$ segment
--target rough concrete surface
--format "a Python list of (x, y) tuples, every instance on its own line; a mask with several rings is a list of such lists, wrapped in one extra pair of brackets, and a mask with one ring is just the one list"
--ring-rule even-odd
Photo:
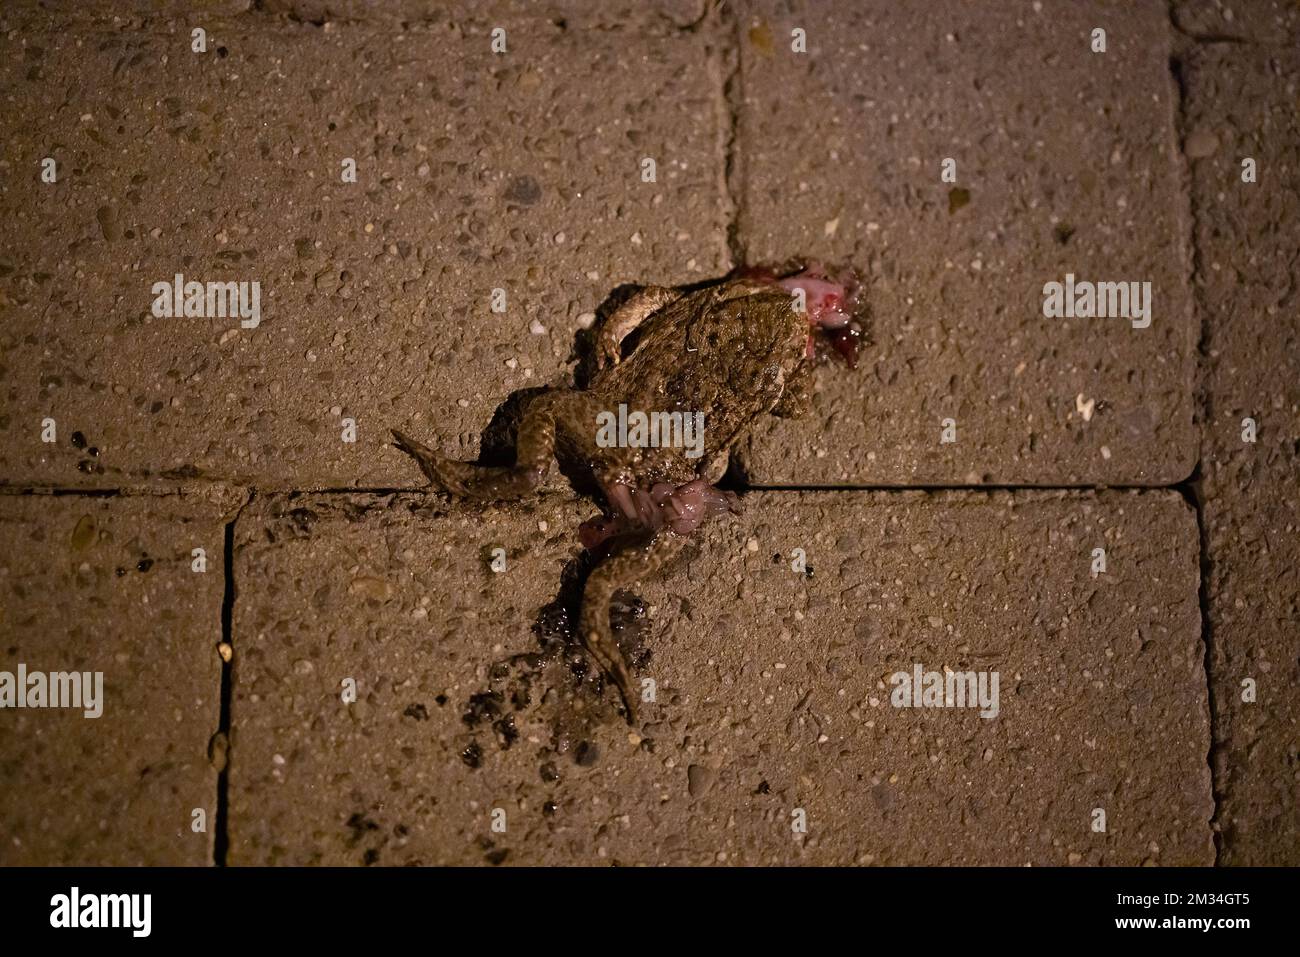
[[(899, 3), (882, 0), (863, 4), (753, 3), (741, 21), (737, 163), (731, 180), (740, 205), (739, 243), (753, 262), (798, 255), (857, 266), (866, 276), (873, 340), (856, 372), (824, 367), (812, 421), (771, 423), (758, 432), (744, 461), (751, 482), (776, 485), (1065, 484), (1170, 484), (1187, 478), (1197, 457), (1191, 389), (1197, 334), (1188, 288), (1190, 227), (1174, 124), (1178, 92), (1169, 72), (1168, 22), (1163, 3), (1056, 3), (1036, 14), (1029, 4)], [(1044, 318), (1043, 286), (1071, 274), (1081, 281), (1151, 281), (1153, 305), (1148, 329), (1121, 318)], [(1089, 31), (1108, 27), (1106, 54), (1090, 52)], [(808, 54), (791, 52), (793, 29), (806, 30)], [(943, 159), (956, 160), (956, 183), (941, 181)], [(954, 419), (957, 441), (941, 444), (942, 422)]]
[[(1218, 44), (1198, 47), (1187, 57), (1188, 154), (1194, 154), (1193, 181), (1201, 269), (1196, 283), (1205, 316), (1205, 422), (1201, 457), (1209, 564), (1208, 591), (1213, 671), (1223, 862), (1300, 865), (1300, 703), (1300, 503), (1300, 321), (1296, 269), (1300, 246), (1295, 224), (1300, 217), (1300, 126), (1295, 109), (1300, 92), (1300, 55)], [(1244, 158), (1256, 161), (1257, 183), (1242, 182)], [(1247, 418), (1254, 422), (1255, 440), (1246, 442)]]
[[(183, 496), (81, 497), (0, 494), (0, 671), (16, 676), (20, 663), (30, 672), (102, 672), (101, 715), (88, 719), (85, 708), (27, 708), (3, 712), (0, 739), (0, 833), (0, 865), (201, 865), (213, 862), (217, 772), (209, 757), (209, 742), (219, 726), (221, 668), (220, 655), (225, 520), (238, 502), (231, 496), (210, 492)], [(194, 548), (206, 550), (206, 572), (193, 572)], [(193, 830), (195, 808), (206, 816), (202, 832)]]
[[(575, 508), (553, 498), (521, 511), (448, 512), (417, 499), (276, 498), (257, 502), (239, 521), (235, 581), (257, 586), (236, 608), (231, 795), (232, 863), (799, 863), (1204, 864), (1212, 862), (1208, 718), (1198, 604), (1195, 515), (1176, 494), (929, 496), (805, 493), (748, 495), (743, 521), (715, 524), (682, 563), (641, 591), (647, 606), (627, 637), (658, 687), (641, 725), (631, 730), (569, 667), (581, 652), (553, 653), (530, 627), (559, 590), (562, 567), (574, 553)], [(989, 720), (970, 710), (899, 710), (890, 705), (889, 673), (925, 668), (1000, 671), (1000, 711)], [(487, 564), (496, 545), (510, 553), (505, 571), (494, 574)], [(1106, 573), (1090, 575), (1094, 546), (1109, 553)], [(340, 681), (355, 678), (359, 701), (343, 704)], [(1095, 807), (1106, 811), (1106, 833), (1090, 830)], [(805, 549), (807, 571), (791, 569), (793, 549)], [(807, 812), (807, 833), (791, 831), (799, 808)], [(504, 812), (505, 832), (492, 831), (494, 809)]]
[[(5, 313), (1, 474), (10, 484), (84, 487), (211, 477), (282, 488), (417, 485), (418, 472), (385, 444), (394, 425), (469, 458), (477, 453), (477, 435), (509, 393), (563, 378), (579, 325), (620, 283), (704, 280), (728, 269), (720, 200), (719, 99), (710, 75), (707, 37), (649, 23), (637, 29), (571, 31), (539, 10), (501, 7), (456, 20), (315, 25), (261, 16), (215, 21), (206, 54), (191, 53), (190, 19), (149, 19), (134, 29), (103, 22), (74, 31), (31, 11), (0, 11), (3, 166), (0, 285)], [(260, 282), (260, 325), (246, 329), (239, 319), (155, 318), (152, 287), (181, 273), (187, 281)], [(82, 470), (75, 450), (44, 445), (38, 432), (45, 416), (84, 433), (103, 455)], [(511, 57), (491, 54), (489, 31), (505, 28)], [(39, 182), (42, 158), (57, 160), (58, 182)], [(641, 182), (643, 157), (657, 159), (657, 182)], [(341, 182), (345, 158), (356, 160), (357, 183)], [(344, 442), (345, 418), (355, 419), (356, 442)], [(504, 292), (504, 313), (491, 311), (496, 288)]]
[[(1299, 310), (1300, 6), (1281, 0), (863, 0), (614, 0), (202, 0), (12, 0), (0, 5), (0, 667), (104, 670), (105, 716), (0, 708), (0, 864), (170, 864), (1300, 864)], [(585, 574), (576, 528), (602, 508), (556, 468), (533, 503), (476, 507), (424, 492), (420, 469), (388, 443), (394, 426), (458, 459), (509, 462), (512, 417), (535, 388), (582, 381), (596, 321), (638, 284), (690, 284), (797, 257), (861, 272), (868, 334), (857, 368), (819, 366), (810, 416), (760, 423), (723, 481), (747, 510), (706, 526), (672, 565), (614, 596), (616, 633), (648, 700), (634, 729), (571, 633)], [(892, 674), (922, 668), (999, 673), (999, 713), (892, 706)], [(1045, 283), (1150, 281), (1152, 320), (1044, 317)], [(154, 285), (184, 280), (258, 284), (260, 320), (154, 316)], [(208, 572), (188, 570), (195, 546), (206, 548)]]
[[(518, 14), (520, 4), (500, 1), (459, 0), (451, 3), (440, 0), (262, 0), (261, 9), (265, 12), (313, 22), (360, 20), (364, 21), (387, 20), (415, 22), (476, 13), (498, 22), (500, 17)], [(671, 26), (675, 28), (688, 27), (701, 21), (707, 6), (705, 0), (607, 0), (596, 4), (579, 0), (551, 0), (551, 2), (531, 3), (525, 8), (530, 12), (564, 22), (566, 26), (589, 27)]]

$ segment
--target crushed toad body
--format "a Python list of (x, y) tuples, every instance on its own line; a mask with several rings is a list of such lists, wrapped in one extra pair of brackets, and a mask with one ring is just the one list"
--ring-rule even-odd
[[(582, 642), (620, 691), (629, 722), (635, 721), (636, 703), (631, 674), (608, 621), (613, 593), (656, 569), (680, 551), (694, 531), (712, 517), (739, 510), (736, 495), (715, 487), (726, 473), (731, 450), (763, 414), (794, 418), (809, 409), (817, 334), (851, 362), (858, 333), (856, 283), (814, 266), (781, 279), (766, 270), (750, 270), (721, 283), (692, 291), (658, 287), (642, 288), (606, 318), (597, 335), (594, 372), (585, 390), (552, 389), (531, 400), (519, 424), (514, 467), (487, 467), (450, 460), (395, 429), (396, 444), (414, 457), (434, 486), (455, 496), (483, 500), (518, 498), (538, 488), (557, 455), (587, 468), (606, 499), (608, 516), (582, 524), (580, 543), (602, 556), (585, 584), (579, 626)], [(609, 426), (614, 415), (652, 419), (660, 428), (648, 443), (640, 433), (631, 441), (609, 443)]]

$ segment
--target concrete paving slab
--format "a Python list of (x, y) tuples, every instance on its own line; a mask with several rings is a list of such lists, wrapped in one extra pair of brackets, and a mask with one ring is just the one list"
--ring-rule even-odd
[(1210, 570), (1207, 587), (1212, 654), (1210, 660), (1215, 706), (1215, 767), (1220, 799), (1216, 824), (1222, 836), (1220, 862), (1226, 865), (1295, 866), (1300, 862), (1300, 805), (1297, 801), (1300, 759), (1300, 665), (1296, 664), (1300, 617), (1296, 543), (1300, 538), (1300, 504), (1272, 489), (1230, 490), (1220, 487), (1205, 505)]
[[(1298, 638), (1300, 634), (1300, 504), (1296, 499), (1300, 469), (1300, 315), (1297, 311), (1296, 263), (1300, 258), (1300, 239), (1294, 225), (1300, 215), (1300, 126), (1294, 106), (1300, 91), (1300, 55), (1234, 44), (1199, 45), (1187, 57), (1187, 143), (1192, 162), (1199, 262), (1197, 292), (1205, 323), (1205, 424), (1203, 432), (1202, 488), (1209, 561), (1207, 584), (1216, 718), (1217, 784), (1220, 794), (1221, 861), (1226, 864), (1300, 865), (1300, 726)], [(1244, 182), (1248, 159), (1255, 163), (1256, 182)]]
[[(233, 737), (230, 768), (231, 864), (567, 864), (571, 863), (1212, 864), (1209, 720), (1197, 591), (1197, 530), (1193, 511), (1175, 493), (762, 493), (746, 496), (744, 518), (712, 525), (667, 574), (620, 597), (616, 614), (639, 677), (655, 683), (640, 726), (629, 729), (583, 675), (584, 658), (553, 639), (566, 613), (552, 603), (575, 549), (572, 526), (592, 510), (555, 496), (516, 510), (448, 511), (433, 498), (294, 497), (258, 498), (236, 525)], [(986, 706), (998, 673), (997, 716), (970, 707), (894, 707), (895, 678), (918, 664), (926, 671), (983, 674)], [(506, 549), (505, 571), (490, 571), (495, 547)], [(347, 678), (355, 680), (356, 702), (342, 701)], [(1105, 570), (1093, 575), (1097, 547), (1105, 550)]]
[[(238, 503), (235, 497), (215, 489), (182, 496), (109, 497), (0, 495), (0, 703), (0, 834), (0, 866), (95, 865), (207, 865), (213, 862), (218, 773), (209, 760), (209, 742), (219, 726), (225, 522)], [(58, 709), (51, 690), (38, 709), (37, 689), (58, 673), (82, 673), (81, 708), (64, 704), (75, 697), (76, 678), (61, 679)], [(27, 673), (27, 695), (14, 694), (20, 669)], [(196, 548), (203, 549), (206, 571), (195, 572)]]
[[(18, 9), (0, 11), (3, 164), (0, 168), (1, 381), (8, 401), (0, 419), (0, 477), (14, 486), (103, 487), (210, 479), (285, 488), (422, 486), (420, 473), (386, 442), (395, 425), (462, 458), (478, 454), (478, 435), (508, 394), (568, 377), (575, 336), (614, 288), (626, 282), (683, 283), (718, 275), (729, 265), (720, 199), (722, 107), (709, 30), (679, 31), (664, 17), (627, 30), (571, 29), (555, 9), (520, 4), (414, 23), (313, 24), (260, 15), (213, 20), (204, 53), (192, 52), (191, 18), (92, 23)], [(231, 290), (245, 294), (239, 316), (158, 318), (176, 298), (154, 290), (179, 274), (185, 283), (244, 283), (214, 289), (210, 309), (225, 307)], [(101, 453), (92, 462), (67, 440), (75, 430)], [(492, 29), (505, 29), (506, 53), (492, 53)], [(46, 418), (57, 421), (58, 441), (41, 441)], [(41, 182), (44, 159), (54, 159), (53, 183)], [(644, 159), (655, 160), (655, 181), (643, 182)], [(206, 284), (193, 304), (209, 310)]]
[[(1170, 27), (1164, 3), (967, 4), (962, 2), (821, 4), (755, 1), (743, 5), (739, 16), (740, 74), (732, 89), (739, 114), (731, 189), (740, 210), (738, 242), (752, 263), (800, 256), (853, 265), (865, 275), (874, 341), (855, 373), (831, 364), (818, 375), (815, 411), (809, 420), (768, 423), (742, 460), (753, 482), (779, 485), (1168, 484), (1187, 478), (1197, 458), (1192, 395), (1197, 330), (1187, 284), (1191, 266), (1185, 175), (1174, 124), (1179, 94), (1169, 71)], [(1149, 327), (1139, 328), (1126, 318), (1044, 318), (1044, 285), (1078, 282), (1151, 282)], [(1105, 30), (1105, 53), (1091, 52), (1093, 29)], [(955, 160), (955, 183), (942, 179), (946, 159)], [(951, 419), (957, 441), (944, 443), (945, 419)], [(807, 53), (794, 52), (798, 30), (804, 31)]]

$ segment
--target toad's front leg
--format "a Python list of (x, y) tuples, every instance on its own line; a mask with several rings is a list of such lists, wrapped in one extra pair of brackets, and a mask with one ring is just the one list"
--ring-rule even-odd
[(535, 490), (546, 476), (554, 459), (557, 424), (563, 421), (575, 421), (592, 399), (585, 394), (568, 391), (556, 391), (540, 395), (528, 405), (519, 426), (516, 447), (516, 464), (512, 467), (488, 467), (448, 459), (399, 431), (391, 430), (397, 447), (414, 457), (422, 470), (436, 488), (458, 496), (481, 500), (496, 500), (520, 498)]
[(810, 361), (800, 365), (789, 379), (785, 382), (781, 396), (772, 409), (772, 415), (782, 418), (799, 418), (807, 414), (812, 409), (813, 365)]
[(624, 703), (628, 724), (635, 724), (637, 718), (636, 695), (630, 670), (614, 636), (610, 621), (610, 603), (615, 592), (630, 585), (660, 568), (680, 552), (689, 539), (667, 528), (662, 528), (642, 544), (628, 548), (606, 559), (591, 572), (584, 590), (579, 626), (583, 642), (604, 673), (612, 678)]
[(596, 347), (597, 367), (603, 369), (619, 364), (621, 360), (621, 345), (624, 339), (634, 331), (647, 319), (656, 312), (680, 298), (681, 293), (672, 288), (656, 286), (642, 287), (606, 318), (599, 332)]

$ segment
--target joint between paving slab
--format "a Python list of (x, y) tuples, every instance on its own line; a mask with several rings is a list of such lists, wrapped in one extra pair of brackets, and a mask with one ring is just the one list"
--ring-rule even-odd
[(737, 149), (739, 120), (742, 104), (742, 74), (739, 31), (742, 26), (730, 5), (722, 2), (710, 11), (716, 19), (719, 47), (712, 64), (717, 91), (717, 111), (718, 115), (720, 198), (725, 226), (725, 248), (730, 270), (746, 264), (745, 250), (740, 237), (740, 225), (744, 193), (742, 160)]
[[(866, 484), (755, 484), (741, 477), (729, 476), (717, 485), (721, 489), (738, 493), (763, 492), (873, 492), (896, 493), (921, 492), (1138, 492), (1182, 491), (1193, 477), (1174, 483), (1148, 484), (1129, 483), (1109, 484), (1087, 483), (1061, 483), (1043, 484), (1021, 483), (977, 484), (964, 483)], [(380, 497), (385, 496), (406, 495), (445, 498), (444, 494), (428, 485), (416, 486), (354, 486), (330, 487), (296, 486), (247, 488), (248, 495), (308, 495), (326, 497), (355, 495)], [(125, 490), (133, 495), (135, 490)]]
[(1206, 696), (1210, 727), (1207, 761), (1210, 772), (1213, 807), (1209, 823), (1214, 847), (1214, 866), (1221, 866), (1222, 846), (1221, 817), (1223, 797), (1221, 781), (1217, 772), (1215, 757), (1219, 743), (1216, 739), (1218, 724), (1218, 711), (1212, 676), (1213, 654), (1214, 649), (1210, 610), (1209, 587), (1212, 561), (1209, 552), (1209, 539), (1200, 492), (1200, 463), (1192, 478), (1176, 487), (1195, 513), (1198, 533), (1198, 602), (1201, 621), (1201, 633), (1204, 650), (1204, 670), (1206, 682)]
[[(1202, 263), (1196, 237), (1195, 212), (1192, 206), (1191, 166), (1186, 154), (1188, 92), (1184, 70), (1184, 51), (1175, 48), (1170, 51), (1169, 68), (1174, 87), (1173, 123), (1185, 202), (1179, 216), (1185, 224), (1183, 241), (1189, 253), (1186, 273), (1197, 330), (1197, 341), (1193, 409), (1198, 437), (1208, 418), (1208, 394), (1206, 390), (1207, 328), (1195, 279), (1201, 273)], [(1213, 806), (1209, 823), (1214, 847), (1214, 866), (1220, 866), (1222, 851), (1221, 815), (1223, 794), (1215, 759), (1217, 747), (1218, 717), (1212, 675), (1214, 649), (1209, 598), (1210, 571), (1209, 542), (1200, 490), (1202, 460), (1198, 449), (1198, 459), (1190, 476), (1175, 487), (1194, 511), (1198, 532), (1198, 604), (1200, 613), (1210, 741), (1207, 753)], [(1198, 37), (1183, 29), (1178, 21), (1175, 0), (1171, 0), (1168, 7), (1170, 24), (1176, 35), (1201, 43), (1216, 42), (1246, 42), (1242, 40), (1222, 41)]]
[[(34, 487), (0, 486), (0, 495), (27, 496), (47, 495), (55, 497), (76, 496), (106, 498), (118, 497), (124, 494), (124, 489), (120, 488), (100, 489), (87, 489), (56, 487)], [(170, 490), (159, 494), (176, 494)]]
[(218, 773), (217, 785), (213, 863), (220, 868), (226, 866), (229, 843), (228, 830), (228, 779), (231, 750), (230, 746), (233, 651), (233, 613), (237, 592), (234, 576), (234, 548), (236, 524), (257, 493), (254, 489), (249, 489), (245, 500), (225, 527), (223, 558), (224, 589), (221, 611), (222, 643), (232, 651), (229, 660), (223, 659), (220, 686), (219, 724), (214, 738), (225, 739), (225, 759)]
[(771, 485), (742, 482), (737, 484), (721, 483), (720, 488), (741, 493), (754, 492), (883, 492), (887, 493), (928, 492), (964, 492), (971, 493), (988, 492), (1134, 492), (1138, 493), (1180, 491), (1187, 480), (1179, 483), (1151, 485), (1131, 484), (1060, 483), (1054, 484), (940, 484), (878, 485)]
[[(1057, 491), (1136, 492), (1181, 491), (1199, 475), (1199, 461), (1190, 477), (1176, 483), (1141, 484), (1137, 483), (960, 483), (861, 484), (761, 484), (730, 475), (719, 484), (719, 488), (739, 493), (760, 492), (1047, 492)], [(0, 495), (103, 498), (139, 496), (167, 497), (186, 495), (205, 488), (233, 488), (229, 483), (215, 482), (208, 486), (166, 487), (128, 486), (106, 489), (51, 488), (47, 487), (0, 487)], [(310, 495), (323, 497), (357, 495), (383, 496), (408, 495), (438, 497), (443, 494), (427, 485), (397, 486), (295, 486), (238, 487), (249, 497), (240, 510), (256, 495)]]
[[(1188, 291), (1188, 304), (1190, 324), (1195, 328), (1198, 349), (1204, 338), (1204, 325), (1196, 296), (1196, 278), (1200, 265), (1195, 242), (1195, 221), (1191, 198), (1192, 192), (1191, 165), (1184, 148), (1188, 134), (1186, 116), (1187, 89), (1183, 69), (1183, 60), (1179, 52), (1171, 47), (1168, 59), (1171, 88), (1170, 128), (1173, 132), (1171, 147), (1179, 181), (1181, 199), (1176, 220), (1180, 227), (1181, 272), (1179, 279)], [(1197, 443), (1196, 459), (1188, 473), (1175, 487), (1190, 482), (1199, 472), (1199, 434), (1195, 428), (1198, 423), (1200, 410), (1197, 398), (1203, 379), (1199, 357), (1191, 364), (1192, 424)]]
[(249, 6), (242, 15), (270, 17), (284, 16), (294, 22), (321, 28), (330, 22), (340, 23), (363, 22), (355, 18), (341, 17), (327, 17), (322, 14), (316, 17), (304, 16), (300, 11), (294, 10), (279, 12), (266, 10), (264, 0), (252, 0)]

